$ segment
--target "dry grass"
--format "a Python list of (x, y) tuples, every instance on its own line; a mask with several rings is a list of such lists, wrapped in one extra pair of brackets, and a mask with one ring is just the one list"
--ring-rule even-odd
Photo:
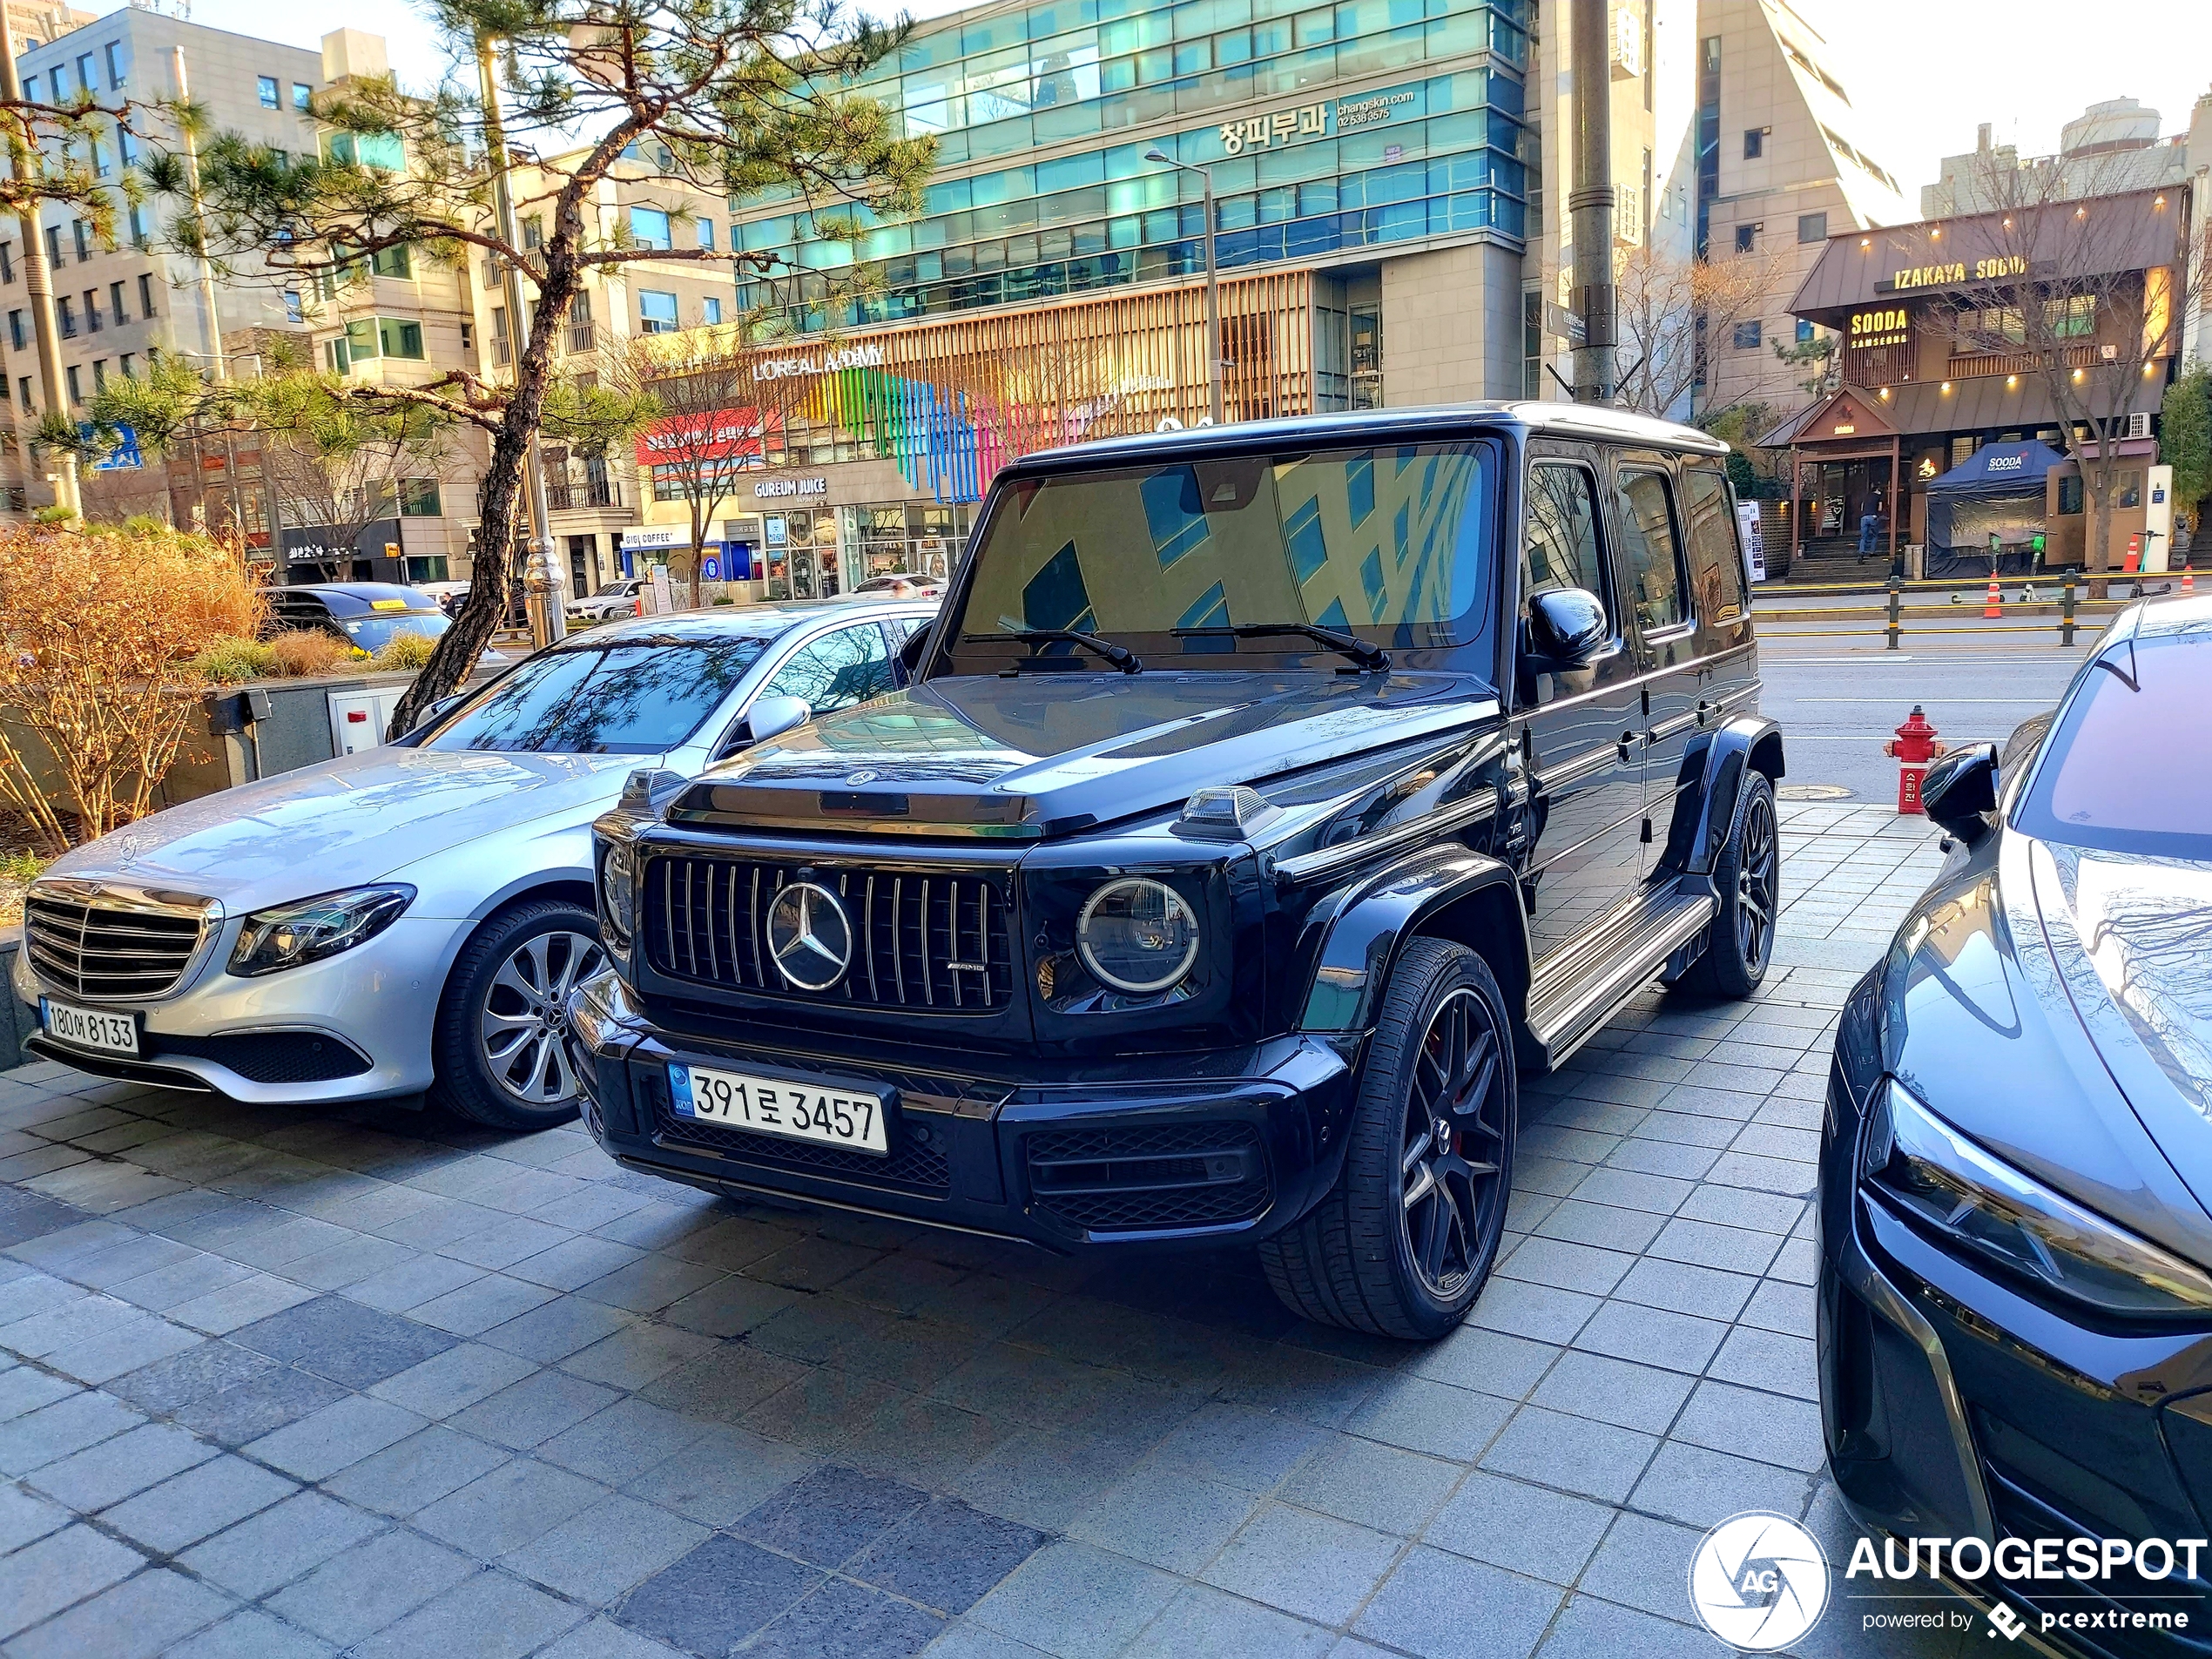
[(288, 678), (303, 678), (324, 675), (354, 664), (360, 656), (355, 648), (331, 634), (317, 630), (290, 630), (276, 633), (266, 642), (278, 674)]

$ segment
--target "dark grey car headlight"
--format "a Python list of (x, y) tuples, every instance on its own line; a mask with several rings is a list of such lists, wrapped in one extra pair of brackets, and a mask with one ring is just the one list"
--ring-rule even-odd
[(637, 914), (637, 860), (633, 850), (626, 843), (607, 843), (600, 862), (599, 898), (603, 931), (615, 948), (626, 952), (635, 934)]
[(2212, 1275), (2080, 1205), (1993, 1156), (1947, 1123), (1894, 1079), (1885, 1079), (1876, 1092), (1862, 1150), (1862, 1172), (1876, 1190), (1959, 1252), (1993, 1264), (2050, 1291), (2110, 1315), (2124, 1317), (2202, 1316), (2212, 1308)]
[(1173, 887), (1149, 877), (1122, 877), (1097, 887), (1082, 907), (1076, 924), (1076, 945), (1084, 965), (1104, 984), (1129, 995), (1145, 995), (1163, 990), (1183, 979), (1197, 959), (1202, 937), (1193, 907)]
[(418, 889), (402, 882), (344, 890), (248, 914), (228, 963), (229, 973), (242, 976), (258, 976), (337, 955), (369, 941), (389, 927), (412, 903)]

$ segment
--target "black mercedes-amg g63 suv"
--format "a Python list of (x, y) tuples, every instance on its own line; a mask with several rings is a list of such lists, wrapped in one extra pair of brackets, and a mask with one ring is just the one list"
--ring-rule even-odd
[(613, 968), (576, 994), (570, 1018), (590, 1131), (624, 1165), (723, 1192), (771, 1195), (1088, 1252), (1255, 1244), (1282, 1298), (1303, 1316), (1403, 1339), (1440, 1336), (1468, 1310), (1496, 1259), (1512, 1181), (1520, 1076), (1555, 1067), (1655, 975), (1721, 996), (1747, 995), (1767, 966), (1777, 905), (1780, 732), (1757, 713), (1759, 678), (1724, 444), (1685, 427), (1568, 405), (1527, 403), (1366, 413), (1167, 433), (1029, 455), (998, 473), (939, 618), (902, 644), (911, 683), (892, 695), (822, 712), (691, 779), (641, 772), (596, 831), (601, 929)]

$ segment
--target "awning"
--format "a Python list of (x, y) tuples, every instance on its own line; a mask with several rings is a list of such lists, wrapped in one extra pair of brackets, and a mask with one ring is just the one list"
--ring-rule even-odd
[(2064, 457), (2040, 442), (2027, 442), (1982, 445), (1967, 461), (1927, 482), (1924, 489), (1930, 502), (2001, 498), (2014, 496), (2043, 495), (2045, 473), (2052, 467), (2064, 463)]

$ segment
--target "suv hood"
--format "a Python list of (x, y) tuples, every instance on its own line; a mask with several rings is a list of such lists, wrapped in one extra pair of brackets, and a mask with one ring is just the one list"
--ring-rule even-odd
[(1459, 676), (1409, 673), (1377, 678), (1312, 672), (1150, 671), (1133, 676), (1066, 673), (944, 678), (821, 718), (704, 773), (670, 807), (669, 822), (903, 834), (963, 834), (1019, 840), (1053, 837), (1177, 806), (1201, 786), (1251, 781), (1399, 742), (1420, 739), (1494, 718), (1498, 706), (1480, 684)]
[(588, 815), (613, 800), (631, 769), (655, 763), (652, 756), (446, 752), (380, 747), (225, 791), (149, 816), (66, 854), (50, 867), (50, 874), (123, 881), (215, 898), (230, 914), (373, 881), (428, 856), (565, 810)]

